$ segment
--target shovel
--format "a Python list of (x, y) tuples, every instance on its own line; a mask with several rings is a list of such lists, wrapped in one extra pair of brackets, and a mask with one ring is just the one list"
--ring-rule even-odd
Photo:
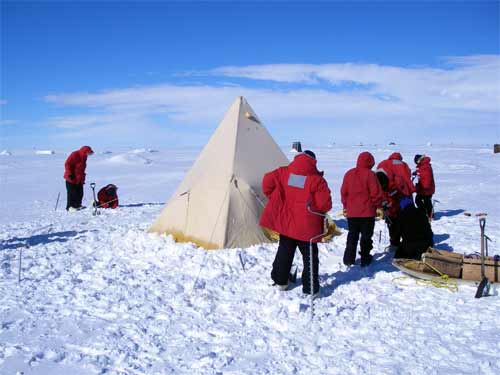
[(480, 298), (488, 295), (489, 291), (490, 285), (489, 281), (485, 274), (485, 241), (486, 241), (484, 232), (485, 228), (485, 222), (486, 220), (483, 216), (479, 221), (481, 232), (481, 281), (476, 291), (475, 298)]
[(98, 203), (96, 198), (95, 189), (96, 184), (92, 182), (90, 185), (91, 188), (93, 193), (94, 205), (94, 209), (92, 215), (95, 216), (99, 214), (98, 207)]

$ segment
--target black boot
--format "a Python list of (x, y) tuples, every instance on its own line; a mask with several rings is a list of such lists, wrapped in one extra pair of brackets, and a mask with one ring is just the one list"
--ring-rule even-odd
[(361, 267), (364, 267), (370, 265), (373, 259), (373, 256), (370, 254), (368, 254), (361, 258)]

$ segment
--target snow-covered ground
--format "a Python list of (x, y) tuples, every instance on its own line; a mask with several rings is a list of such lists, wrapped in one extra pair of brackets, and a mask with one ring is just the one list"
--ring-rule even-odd
[[(437, 187), (436, 220), (432, 223), (437, 248), (466, 253), (479, 252), (480, 235), (476, 212), (488, 212), (486, 231), (492, 240), (489, 253), (500, 254), (500, 155), (492, 154), (492, 147), (470, 146), (334, 146), (314, 149), (333, 193), (334, 206), (331, 212), (343, 232), (330, 243), (320, 246), (320, 267), (321, 297), (315, 301), (315, 319), (311, 324), (308, 298), (302, 295), (300, 283), (286, 293), (271, 289), (269, 275), (276, 248), (275, 244), (207, 252), (191, 244), (175, 244), (170, 237), (147, 234), (147, 229), (201, 150), (193, 149), (115, 151), (104, 154), (98, 150), (89, 158), (84, 203), (91, 204), (90, 181), (101, 187), (111, 182), (119, 186), (120, 208), (92, 216), (90, 210), (66, 214), (63, 164), (68, 153), (59, 149), (49, 156), (14, 150), (0, 157), (0, 374), (369, 374), (500, 374), (500, 287), (489, 298), (474, 299), (475, 287), (462, 285), (457, 292), (418, 284), (405, 277), (390, 264), (392, 255), (383, 251), (389, 239), (383, 222), (377, 222), (375, 230), (375, 263), (364, 270), (357, 266), (347, 270), (341, 263), (346, 237), (346, 220), (334, 214), (340, 210), (339, 189), (343, 173), (354, 165), (359, 151), (370, 150), (379, 162), (394, 151), (400, 151), (413, 169), (413, 154), (424, 153), (432, 157)], [(19, 253), (22, 248), (22, 280), (18, 283)], [(58, 194), (61, 193), (58, 209), (54, 210)], [(243, 271), (239, 254), (246, 264)]]

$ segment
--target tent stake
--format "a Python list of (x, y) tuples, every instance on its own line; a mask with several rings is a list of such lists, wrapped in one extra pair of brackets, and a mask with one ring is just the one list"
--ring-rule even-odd
[[(23, 248), (22, 245), (19, 249), (18, 258), (18, 283), (22, 282), (21, 281), (22, 275), (22, 257), (23, 251), (22, 253)], [(29, 245), (25, 244), (26, 247)]]
[(55, 209), (53, 210), (57, 211), (59, 200), (60, 196), (60, 192), (58, 192), (58, 194), (56, 202)]
[(245, 261), (244, 263), (243, 257), (241, 252), (238, 253), (238, 254), (242, 268), (244, 272), (246, 272), (245, 265)]

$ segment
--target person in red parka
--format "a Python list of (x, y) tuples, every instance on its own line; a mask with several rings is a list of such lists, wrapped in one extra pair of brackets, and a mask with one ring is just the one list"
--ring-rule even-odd
[(347, 218), (348, 224), (348, 233), (346, 247), (344, 254), (343, 261), (345, 265), (349, 266), (355, 264), (356, 250), (360, 234), (361, 238), (360, 244), (361, 266), (366, 266), (370, 264), (372, 260), (372, 256), (370, 252), (373, 247), (372, 242), (372, 238), (374, 229), (376, 210), (381, 207), (382, 201), (382, 190), (379, 182), (375, 174), (372, 169), (375, 163), (372, 153), (367, 152), (363, 152), (358, 156), (356, 167), (349, 170), (344, 176), (341, 191), (341, 199), (344, 210), (344, 214)]
[(411, 170), (407, 163), (403, 161), (402, 155), (398, 152), (394, 152), (389, 156), (388, 160), (392, 160), (392, 169), (397, 179), (396, 183), (403, 188), (404, 184), (411, 191), (406, 195), (410, 195), (415, 192), (415, 187), (411, 179)]
[[(311, 294), (310, 273), (309, 240), (323, 232), (323, 218), (310, 212), (309, 209), (316, 212), (326, 213), (332, 208), (331, 194), (327, 183), (323, 176), (323, 172), (318, 171), (315, 154), (311, 150), (307, 150), (302, 153), (298, 154), (288, 166), (279, 168), (264, 175), (262, 185), (263, 192), (269, 200), (264, 209), (260, 222), (261, 226), (276, 232), (280, 234), (279, 245), (272, 269), (271, 277), (277, 287), (283, 290), (287, 290), (289, 274), (291, 269), (296, 248), (298, 247), (302, 255), (304, 268), (302, 273), (303, 293)], [(318, 250), (317, 243), (322, 239), (317, 237), (313, 242), (313, 294), (319, 293), (318, 267)]]
[(403, 162), (401, 154), (396, 152), (390, 155), (389, 159), (383, 161), (379, 163), (375, 172), (383, 190), (383, 200), (384, 216), (389, 229), (390, 241), (390, 250), (395, 251), (400, 246), (401, 238), (401, 232), (399, 216), (400, 212), (400, 200), (405, 197), (409, 197), (413, 203), (412, 195), (415, 190), (411, 177), (411, 172), (407, 164)]
[(74, 211), (82, 208), (83, 190), (83, 186), (85, 183), (86, 172), (85, 174), (87, 157), (93, 154), (93, 150), (88, 146), (82, 146), (79, 150), (72, 152), (66, 160), (64, 178), (66, 182), (67, 198), (67, 202), (66, 211)]
[(99, 207), (106, 208), (110, 208), (114, 209), (118, 207), (119, 201), (118, 203), (117, 189), (116, 185), (112, 184), (108, 184), (108, 185), (100, 189), (98, 193), (97, 198)]
[(416, 182), (416, 193), (415, 202), (418, 208), (422, 209), (430, 220), (433, 216), (433, 210), (432, 197), (435, 192), (435, 185), (432, 166), (430, 162), (431, 160), (429, 156), (416, 154), (414, 160), (416, 165), (416, 169), (413, 174)]

